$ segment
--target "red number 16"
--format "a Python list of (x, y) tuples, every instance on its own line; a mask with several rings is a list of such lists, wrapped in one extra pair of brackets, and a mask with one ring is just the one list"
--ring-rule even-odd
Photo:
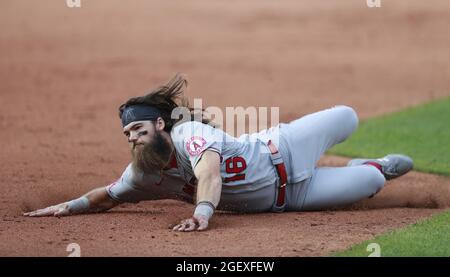
[(241, 157), (233, 157), (231, 158), (230, 158), (225, 161), (226, 165), (226, 173), (233, 174), (237, 174), (233, 176), (225, 178), (224, 182), (226, 183), (239, 180), (244, 180), (245, 178), (245, 174), (239, 174), (242, 172), (246, 169), (247, 165), (245, 159)]

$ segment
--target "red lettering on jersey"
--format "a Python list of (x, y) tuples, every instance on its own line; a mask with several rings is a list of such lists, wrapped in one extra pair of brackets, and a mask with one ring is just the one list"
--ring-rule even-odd
[(245, 180), (245, 174), (237, 174), (237, 175), (230, 177), (226, 177), (224, 180), (225, 183), (227, 183), (240, 180)]
[(245, 174), (241, 174), (241, 172), (245, 171), (245, 170), (247, 166), (245, 159), (242, 157), (231, 157), (225, 161), (226, 163), (226, 173), (231, 174), (237, 174), (231, 177), (226, 177), (224, 181), (226, 183), (245, 179)]

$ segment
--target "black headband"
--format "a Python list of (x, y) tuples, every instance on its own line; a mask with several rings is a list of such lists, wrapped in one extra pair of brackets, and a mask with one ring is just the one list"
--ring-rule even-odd
[(140, 104), (136, 105), (134, 105), (126, 107), (122, 114), (121, 118), (123, 127), (127, 126), (130, 123), (135, 121), (154, 120), (161, 116), (161, 115), (160, 111), (156, 108), (151, 106)]

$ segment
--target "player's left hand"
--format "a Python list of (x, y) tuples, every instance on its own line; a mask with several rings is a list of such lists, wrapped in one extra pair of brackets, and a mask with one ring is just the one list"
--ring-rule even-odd
[(176, 225), (173, 229), (175, 231), (185, 232), (196, 231), (194, 230), (201, 231), (206, 230), (208, 226), (208, 220), (209, 219), (204, 216), (198, 215), (200, 216), (194, 216), (188, 219), (183, 220), (180, 224)]
[(36, 210), (34, 211), (23, 213), (23, 216), (35, 217), (54, 216), (58, 217), (70, 215), (69, 205), (65, 202), (60, 204), (41, 209)]

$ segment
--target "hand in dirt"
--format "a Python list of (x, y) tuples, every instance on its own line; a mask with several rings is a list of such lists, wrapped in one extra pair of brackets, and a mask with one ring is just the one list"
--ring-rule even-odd
[(198, 231), (202, 231), (207, 229), (208, 225), (208, 219), (204, 216), (194, 216), (190, 218), (182, 221), (181, 222), (181, 223), (177, 225), (172, 229), (175, 231), (188, 232), (197, 230)]
[(34, 211), (23, 213), (23, 216), (36, 217), (52, 216), (56, 216), (57, 217), (70, 215), (69, 206), (67, 203), (62, 203), (60, 204), (41, 209), (36, 210)]

